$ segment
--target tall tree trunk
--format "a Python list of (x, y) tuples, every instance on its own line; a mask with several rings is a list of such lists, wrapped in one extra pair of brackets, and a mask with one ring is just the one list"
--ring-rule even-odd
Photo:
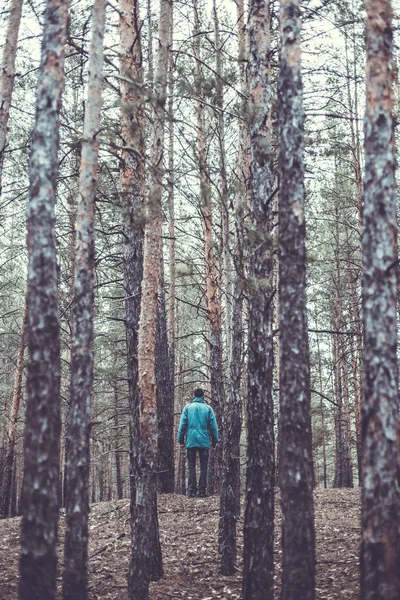
[[(243, 280), (243, 272), (240, 268), (235, 280), (234, 285), (232, 325), (232, 347), (230, 355), (229, 389), (224, 410), (223, 471), (220, 504), (219, 537), (219, 545), (221, 556), (221, 573), (225, 575), (233, 575), (236, 571), (237, 548), (236, 543), (236, 522), (240, 515), (240, 440), (242, 419), (241, 377), (242, 363), (243, 326), (242, 311), (243, 298), (242, 294)], [(235, 253), (236, 261), (239, 267), (242, 256), (241, 237)], [(242, 227), (238, 222), (237, 227)]]
[[(196, 97), (197, 147), (200, 176), (200, 189), (202, 222), (203, 228), (206, 275), (206, 298), (210, 332), (209, 336), (211, 399), (211, 404), (214, 410), (220, 432), (220, 436), (222, 439), (222, 417), (224, 401), (223, 371), (222, 364), (221, 308), (221, 301), (218, 291), (213, 239), (212, 220), (212, 204), (209, 165), (207, 164), (204, 108), (202, 100), (203, 74), (201, 59), (200, 20), (198, 1), (193, 0), (194, 20), (195, 89)], [(211, 455), (210, 460), (208, 491), (211, 494), (220, 490), (221, 476), (222, 449), (220, 444)]]
[(269, 118), (271, 107), (270, 64), (270, 15), (269, 0), (251, 0), (249, 10), (249, 88), (250, 98), (249, 117), (251, 148), (251, 204), (250, 208), (251, 226), (251, 258), (249, 268), (249, 291), (248, 432), (246, 487), (246, 501), (244, 530), (243, 600), (269, 600), (273, 598), (274, 485), (274, 426), (272, 389), (273, 385), (273, 340), (272, 333), (273, 311), (273, 292), (272, 283), (273, 269), (271, 233), (272, 229), (273, 159)]
[(25, 306), (19, 346), (14, 384), (9, 423), (7, 429), (7, 437), (5, 447), (4, 463), (3, 472), (0, 472), (2, 479), (0, 483), (1, 496), (0, 497), (0, 518), (7, 518), (9, 511), (12, 492), (13, 472), (15, 475), (15, 455), (16, 431), (19, 415), (22, 391), (22, 384), (24, 365), (24, 358), (26, 342), (27, 318), (27, 305), (25, 301)]
[(361, 331), (360, 312), (357, 291), (357, 281), (358, 277), (353, 274), (350, 268), (348, 272), (349, 289), (350, 291), (348, 299), (350, 320), (352, 329), (354, 329), (356, 336), (350, 336), (350, 345), (351, 363), (353, 383), (354, 412), (356, 443), (358, 480), (361, 482), (362, 448), (361, 435), (361, 408), (363, 396), (362, 391), (362, 382), (359, 346), (361, 343)]
[[(75, 231), (77, 212), (77, 201), (79, 185), (79, 175), (80, 159), (78, 150), (74, 152), (74, 183), (77, 179), (77, 186), (73, 185), (67, 197), (69, 229), (68, 236), (67, 264), (65, 276), (68, 282), (68, 290), (66, 300), (68, 304), (68, 309), (66, 317), (69, 333), (68, 339), (69, 345), (69, 363), (67, 387), (68, 391), (64, 422), (62, 425), (60, 449), (64, 456), (63, 460), (60, 464), (60, 486), (61, 506), (65, 508), (66, 479), (67, 471), (66, 466), (66, 462), (68, 454), (68, 433), (69, 429), (68, 422), (70, 409), (71, 389), (72, 367), (71, 357), (73, 341), (74, 286), (75, 264), (75, 249), (76, 231)], [(81, 70), (84, 70), (82, 65)]]
[[(351, 447), (349, 399), (349, 392), (346, 353), (346, 344), (345, 337), (339, 333), (333, 338), (334, 354), (335, 390), (338, 407), (336, 418), (336, 451), (334, 487), (353, 487), (353, 481)], [(340, 209), (336, 201), (335, 208), (335, 258), (334, 299), (331, 304), (331, 316), (333, 331), (344, 332), (343, 304), (344, 286), (340, 255), (340, 233), (339, 229)]]
[(120, 434), (119, 419), (119, 400), (117, 378), (115, 378), (113, 382), (114, 399), (115, 421), (116, 432), (114, 445), (115, 444), (115, 464), (116, 476), (117, 496), (118, 500), (123, 498), (123, 482), (121, 470), (121, 456), (119, 438)]
[[(321, 350), (320, 346), (319, 333), (316, 337), (318, 364), (318, 375), (320, 398), (321, 427), (322, 435), (322, 456), (323, 476), (323, 480), (324, 488), (327, 489), (327, 468), (326, 445), (325, 420), (325, 409), (323, 399), (323, 374), (322, 369)], [(316, 319), (316, 327), (318, 330), (318, 324)]]
[(169, 349), (167, 331), (163, 255), (160, 254), (160, 276), (157, 309), (157, 324), (155, 356), (156, 364), (157, 401), (158, 435), (157, 488), (160, 493), (173, 493), (174, 489), (174, 404), (173, 381), (171, 377), (171, 368), (169, 356)]
[[(236, 571), (237, 550), (236, 539), (236, 523), (240, 515), (240, 441), (242, 422), (242, 392), (241, 388), (242, 370), (243, 322), (243, 287), (245, 275), (243, 265), (243, 235), (244, 215), (247, 210), (249, 167), (248, 155), (249, 143), (249, 132), (247, 123), (244, 119), (239, 126), (238, 183), (235, 211), (235, 247), (234, 256), (235, 274), (233, 285), (231, 335), (231, 351), (229, 355), (229, 388), (224, 409), (224, 428), (225, 434), (223, 440), (223, 472), (220, 503), (219, 542), (221, 557), (221, 572), (225, 575), (233, 575)], [(239, 54), (244, 61), (245, 55), (243, 2), (238, 2), (238, 22)], [(240, 68), (241, 88), (244, 99), (246, 91), (246, 78), (244, 68)]]
[(313, 492), (312, 439), (310, 401), (310, 373), (306, 297), (306, 240), (304, 206), (304, 122), (301, 65), (300, 32), (301, 28), (299, 0), (280, 0), (281, 51), (278, 87), (279, 111), (279, 161), (280, 183), (279, 208), (279, 272), (280, 382), (279, 386), (280, 408), (280, 474), (279, 479), (281, 494), (282, 522), (282, 581), (281, 600), (293, 600), (296, 596), (305, 600), (315, 600), (315, 546)]
[(74, 316), (71, 361), (71, 391), (67, 438), (65, 504), (66, 508), (66, 522), (64, 556), (63, 591), (64, 600), (87, 600), (87, 566), (90, 456), (90, 426), (93, 383), (93, 320), (94, 298), (94, 204), (96, 191), (101, 103), (101, 93), (103, 81), (103, 46), (105, 19), (105, 0), (95, 0), (92, 13), (92, 37), (90, 51), (88, 93), (85, 111), (76, 224), (76, 240), (74, 294)]
[[(178, 360), (177, 371), (177, 388), (179, 391), (179, 396), (175, 396), (177, 404), (175, 411), (176, 420), (175, 425), (175, 432), (177, 432), (179, 425), (179, 418), (185, 404), (185, 400), (183, 392), (184, 386), (184, 358), (180, 355)], [(186, 493), (186, 459), (185, 452), (177, 442), (176, 445), (177, 464), (176, 483), (176, 492), (185, 495)], [(179, 318), (176, 322), (178, 327)], [(176, 441), (176, 434), (175, 439)]]
[(169, 48), (172, 32), (172, 0), (161, 0), (159, 22), (159, 41), (154, 89), (155, 98), (149, 169), (150, 173), (149, 193), (146, 205), (146, 217), (143, 260), (143, 273), (138, 345), (138, 376), (140, 399), (140, 439), (139, 472), (136, 484), (136, 540), (140, 540), (140, 547), (131, 562), (131, 578), (132, 586), (130, 592), (132, 600), (147, 600), (150, 580), (162, 577), (162, 566), (158, 527), (156, 493), (157, 436), (158, 432), (155, 363), (155, 353), (158, 287), (159, 282), (162, 235), (162, 192), (165, 110), (169, 56)]
[(364, 401), (362, 419), (363, 460), (362, 479), (362, 536), (360, 557), (361, 575), (361, 597), (365, 600), (394, 600), (400, 597), (400, 502), (398, 452), (398, 419), (399, 409), (398, 386), (396, 291), (397, 283), (397, 235), (395, 175), (395, 143), (394, 139), (392, 73), (391, 69), (393, 45), (392, 11), (390, 0), (367, 0), (367, 75), (365, 129), (365, 164), (363, 226), (363, 314), (364, 336)]
[(57, 264), (54, 232), (55, 218), (54, 214), (58, 158), (61, 97), (64, 78), (64, 52), (67, 28), (67, 2), (63, 0), (47, 0), (36, 103), (35, 123), (32, 135), (30, 167), (30, 194), (28, 210), (28, 338), (27, 403), (24, 457), (24, 476), (23, 489), (19, 596), (20, 600), (53, 600), (56, 592), (58, 503), (60, 416), (60, 348), (57, 276)]
[(168, 151), (168, 182), (167, 180), (168, 194), (169, 232), (169, 275), (170, 281), (168, 311), (169, 316), (168, 337), (168, 352), (170, 364), (170, 379), (172, 387), (170, 391), (173, 400), (174, 412), (176, 412), (175, 377), (175, 330), (176, 276), (175, 228), (174, 181), (174, 80), (173, 39), (171, 35), (171, 42), (169, 68), (169, 89), (168, 110), (169, 128)]
[[(174, 472), (175, 466), (174, 453), (174, 340), (175, 318), (174, 314), (175, 306), (175, 251), (174, 230), (174, 191), (173, 172), (174, 166), (173, 159), (173, 68), (172, 37), (171, 33), (171, 45), (169, 53), (168, 78), (169, 93), (168, 108), (169, 135), (168, 142), (168, 173), (167, 186), (168, 192), (169, 234), (170, 299), (169, 306), (170, 328), (168, 332), (164, 274), (163, 251), (160, 257), (160, 278), (157, 311), (157, 339), (156, 350), (157, 402), (158, 424), (158, 472), (157, 484), (159, 493), (174, 493)], [(173, 28), (171, 20), (171, 32)]]
[(217, 133), (219, 164), (219, 176), (218, 189), (220, 198), (221, 214), (222, 262), (222, 282), (225, 293), (225, 319), (226, 347), (228, 359), (230, 355), (232, 343), (232, 307), (233, 297), (232, 264), (230, 250), (229, 207), (229, 198), (227, 180), (226, 155), (225, 128), (224, 101), (224, 90), (222, 56), (222, 48), (218, 12), (216, 0), (213, 0), (213, 13), (215, 42), (216, 64), (216, 101)]
[(9, 116), (15, 76), (15, 62), (17, 47), (19, 30), (22, 12), (23, 0), (11, 0), (10, 2), (8, 23), (6, 35), (3, 46), (3, 56), (0, 83), (0, 197), (2, 192), (4, 157), (8, 127)]
[(121, 135), (124, 148), (122, 155), (121, 186), (121, 193), (124, 210), (124, 237), (125, 241), (124, 262), (125, 317), (127, 352), (127, 374), (129, 391), (130, 441), (130, 500), (131, 522), (131, 551), (128, 581), (128, 597), (132, 600), (136, 574), (134, 567), (139, 546), (137, 542), (136, 493), (136, 485), (139, 469), (139, 411), (137, 343), (140, 313), (141, 285), (143, 274), (143, 240), (145, 183), (145, 129), (144, 100), (142, 86), (144, 79), (141, 40), (142, 22), (140, 18), (138, 1), (123, 0), (120, 4), (120, 40), (121, 74), (124, 78), (121, 82)]

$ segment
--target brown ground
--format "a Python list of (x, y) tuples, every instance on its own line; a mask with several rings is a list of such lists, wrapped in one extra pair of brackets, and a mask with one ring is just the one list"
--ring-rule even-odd
[[(164, 579), (151, 585), (150, 600), (182, 599), (189, 600), (232, 600), (240, 598), (241, 580), (240, 571), (232, 578), (219, 575), (217, 548), (218, 522), (218, 498), (190, 499), (176, 495), (164, 495), (159, 497), (160, 531), (164, 562)], [(316, 490), (315, 501), (317, 544), (317, 600), (359, 600), (358, 580), (359, 508), (359, 490)], [(126, 584), (129, 548), (129, 507), (127, 499), (117, 502), (99, 503), (92, 506), (90, 524), (89, 568), (90, 572), (90, 600), (127, 600)], [(0, 520), (0, 600), (17, 600), (18, 543), (20, 519)], [(275, 556), (279, 564), (281, 553), (277, 537)], [(242, 523), (239, 529), (239, 544), (242, 545)], [(278, 593), (279, 569), (277, 565), (276, 583)], [(278, 515), (277, 524), (277, 536), (280, 524)], [(62, 517), (61, 542), (64, 519)], [(59, 582), (61, 588), (61, 571)]]

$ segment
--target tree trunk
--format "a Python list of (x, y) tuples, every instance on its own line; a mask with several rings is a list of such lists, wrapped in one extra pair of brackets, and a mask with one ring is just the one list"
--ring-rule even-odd
[(350, 292), (348, 301), (349, 303), (349, 313), (352, 326), (356, 333), (356, 339), (350, 335), (350, 347), (353, 383), (354, 411), (355, 426), (358, 475), (359, 484), (361, 481), (362, 454), (361, 427), (361, 408), (363, 400), (361, 367), (359, 347), (362, 343), (360, 316), (361, 311), (359, 305), (357, 291), (357, 277), (353, 275), (349, 269), (348, 275)]
[(7, 437), (5, 447), (3, 472), (1, 473), (2, 477), (0, 484), (1, 493), (0, 502), (0, 518), (7, 518), (9, 514), (10, 504), (12, 494), (13, 472), (15, 475), (15, 455), (16, 431), (19, 415), (22, 391), (22, 384), (24, 365), (24, 358), (26, 342), (27, 316), (27, 306), (25, 303), (25, 307), (17, 361), (9, 424), (7, 428)]
[(123, 496), (123, 482), (121, 470), (121, 457), (119, 437), (120, 436), (119, 417), (119, 403), (118, 386), (117, 379), (116, 376), (113, 382), (114, 398), (115, 422), (116, 431), (115, 440), (115, 451), (114, 449), (115, 457), (116, 483), (117, 489), (117, 498), (122, 500)]
[(273, 595), (274, 489), (274, 426), (272, 390), (273, 386), (273, 340), (272, 333), (273, 311), (273, 293), (272, 284), (273, 268), (271, 232), (272, 228), (273, 162), (269, 117), (271, 108), (270, 65), (270, 19), (269, 0), (251, 0), (249, 10), (249, 88), (250, 98), (249, 115), (251, 150), (251, 196), (249, 241), (251, 245), (251, 258), (249, 268), (249, 291), (248, 432), (246, 487), (246, 503), (244, 528), (243, 600), (271, 600)]
[(149, 194), (146, 205), (146, 217), (143, 260), (143, 273), (138, 345), (138, 376), (140, 400), (140, 439), (139, 472), (136, 484), (136, 540), (140, 539), (140, 545), (131, 563), (131, 579), (132, 587), (130, 592), (132, 600), (147, 600), (150, 580), (162, 577), (161, 549), (159, 539), (156, 496), (157, 436), (158, 432), (157, 413), (157, 397), (155, 367), (155, 354), (158, 287), (159, 283), (162, 236), (162, 192), (165, 110), (168, 68), (169, 64), (169, 48), (172, 32), (172, 0), (161, 0), (159, 22), (159, 42), (154, 90), (155, 102), (151, 137)]
[(66, 450), (66, 488), (65, 492), (66, 522), (64, 556), (63, 591), (64, 600), (87, 600), (87, 574), (90, 450), (90, 426), (93, 383), (93, 317), (94, 295), (94, 206), (96, 187), (99, 143), (98, 136), (100, 126), (101, 94), (103, 79), (103, 47), (105, 16), (105, 0), (95, 0), (92, 13), (92, 39), (90, 48), (88, 94), (85, 111), (76, 224), (76, 240), (74, 294), (74, 316), (71, 361), (71, 393), (67, 437), (69, 441)]
[[(175, 240), (175, 217), (174, 194), (174, 108), (173, 104), (174, 96), (174, 71), (173, 50), (172, 46), (173, 42), (173, 37), (171, 37), (170, 59), (169, 70), (169, 94), (168, 107), (169, 129), (168, 152), (168, 202), (169, 224), (169, 275), (170, 281), (168, 310), (169, 316), (168, 339), (168, 351), (170, 366), (170, 379), (172, 387), (170, 391), (172, 398), (174, 414), (176, 412), (175, 403), (176, 403), (175, 386), (175, 329), (176, 331), (175, 318), (176, 288), (176, 263)], [(174, 469), (175, 467), (175, 451), (174, 453)], [(173, 441), (176, 444), (175, 438)]]
[[(335, 387), (336, 400), (338, 405), (336, 417), (336, 450), (334, 487), (353, 487), (353, 481), (351, 447), (349, 400), (348, 378), (346, 356), (346, 343), (345, 336), (339, 333), (333, 337), (334, 357)], [(345, 328), (343, 313), (343, 305), (344, 287), (340, 256), (340, 233), (339, 228), (340, 208), (336, 200), (334, 209), (335, 213), (335, 257), (334, 298), (331, 304), (331, 316), (333, 331), (343, 332)]]
[[(242, 422), (242, 392), (241, 388), (242, 370), (243, 322), (243, 286), (245, 277), (243, 263), (243, 225), (244, 215), (247, 210), (249, 167), (248, 155), (249, 141), (248, 123), (241, 123), (239, 133), (238, 176), (238, 188), (235, 211), (235, 243), (234, 262), (236, 271), (233, 286), (231, 333), (231, 351), (229, 355), (229, 389), (224, 410), (224, 426), (225, 434), (223, 440), (223, 472), (220, 503), (219, 544), (221, 556), (221, 573), (225, 575), (233, 575), (236, 571), (237, 552), (236, 537), (236, 523), (240, 515), (240, 441)], [(244, 25), (243, 2), (238, 3), (238, 21), (239, 53), (243, 61), (245, 56), (243, 23)], [(246, 90), (246, 82), (245, 71), (241, 68), (241, 90), (244, 97)]]
[(131, 549), (128, 582), (128, 597), (132, 600), (136, 574), (133, 568), (139, 548), (137, 542), (136, 495), (136, 485), (139, 469), (139, 411), (137, 343), (140, 313), (141, 285), (143, 274), (143, 240), (145, 183), (145, 129), (144, 100), (142, 86), (144, 79), (142, 60), (141, 35), (142, 22), (140, 18), (138, 1), (123, 0), (120, 4), (120, 40), (121, 74), (124, 79), (121, 82), (121, 137), (125, 149), (122, 154), (121, 187), (121, 194), (124, 211), (124, 237), (125, 241), (124, 262), (125, 318), (127, 353), (127, 374), (129, 391), (130, 443), (130, 501), (131, 523)]
[(9, 117), (12, 96), (14, 84), (15, 70), (15, 62), (18, 40), (18, 35), (22, 12), (23, 0), (10, 0), (8, 25), (3, 47), (3, 56), (0, 83), (0, 197), (2, 192), (3, 168)]
[[(218, 293), (217, 278), (214, 250), (212, 222), (212, 204), (209, 167), (207, 163), (204, 112), (204, 105), (202, 101), (203, 73), (201, 59), (200, 32), (200, 19), (198, 1), (193, 0), (194, 19), (195, 23), (194, 34), (195, 78), (197, 137), (197, 147), (200, 176), (200, 189), (202, 222), (203, 228), (206, 276), (206, 298), (210, 332), (209, 334), (211, 405), (214, 410), (218, 425), (221, 439), (223, 438), (222, 423), (222, 416), (224, 400), (222, 357), (221, 314), (221, 300)], [(220, 443), (210, 457), (208, 484), (208, 493), (212, 494), (220, 490), (221, 476), (222, 449)]]
[(161, 253), (160, 258), (160, 277), (157, 308), (157, 330), (156, 337), (157, 341), (155, 350), (157, 394), (158, 435), (157, 488), (159, 493), (173, 493), (174, 489), (174, 406), (173, 380), (171, 382), (171, 370), (167, 332), (163, 257)]
[[(326, 445), (325, 422), (325, 411), (323, 399), (323, 388), (322, 369), (321, 352), (320, 347), (319, 336), (318, 333), (316, 338), (317, 344), (318, 368), (319, 383), (320, 399), (321, 423), (322, 437), (322, 447), (323, 469), (323, 479), (324, 489), (328, 488), (327, 487), (327, 468)], [(316, 322), (317, 330), (318, 326)]]
[(28, 335), (27, 405), (24, 456), (24, 478), (23, 487), (19, 600), (53, 600), (56, 592), (59, 464), (60, 412), (60, 357), (59, 312), (57, 281), (57, 266), (54, 229), (55, 225), (54, 211), (58, 162), (59, 134), (61, 99), (64, 76), (64, 50), (66, 39), (68, 14), (66, 0), (47, 0), (39, 75), (34, 129), (32, 134), (30, 168), (30, 195), (28, 213)]
[(280, 439), (280, 482), (282, 517), (282, 581), (281, 600), (291, 600), (297, 596), (305, 600), (315, 600), (315, 546), (313, 492), (313, 473), (310, 398), (310, 373), (306, 297), (306, 240), (304, 206), (304, 131), (303, 90), (301, 68), (300, 32), (301, 28), (299, 0), (280, 0), (281, 50), (278, 89), (279, 121), (279, 161), (280, 183), (279, 208), (279, 272), (280, 382), (279, 387), (280, 409), (279, 423)]
[(232, 325), (232, 349), (230, 356), (229, 391), (227, 395), (224, 420), (223, 459), (223, 472), (220, 503), (219, 544), (221, 556), (221, 574), (226, 575), (233, 575), (236, 571), (237, 550), (236, 545), (236, 523), (240, 515), (240, 441), (242, 418), (241, 379), (242, 359), (242, 273), (236, 277), (234, 287)]
[(229, 200), (227, 180), (225, 130), (224, 99), (224, 89), (222, 59), (222, 50), (218, 12), (216, 0), (213, 0), (213, 10), (216, 64), (216, 109), (218, 152), (219, 158), (219, 176), (218, 189), (220, 198), (221, 214), (222, 264), (222, 282), (225, 293), (225, 317), (226, 349), (228, 360), (231, 352), (232, 340), (232, 313), (233, 291), (232, 271), (230, 247), (229, 212)]
[(365, 129), (365, 164), (363, 226), (363, 311), (364, 339), (364, 403), (362, 417), (363, 463), (362, 476), (362, 535), (360, 556), (361, 578), (361, 597), (365, 600), (394, 600), (400, 598), (400, 531), (400, 502), (398, 452), (398, 418), (399, 410), (398, 383), (396, 294), (397, 282), (397, 239), (394, 126), (392, 117), (393, 99), (391, 63), (393, 44), (392, 11), (390, 0), (367, 0), (367, 75)]

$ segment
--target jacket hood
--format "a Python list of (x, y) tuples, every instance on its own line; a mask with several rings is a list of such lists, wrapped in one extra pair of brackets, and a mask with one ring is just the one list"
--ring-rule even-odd
[(193, 400), (193, 402), (197, 402), (204, 403), (204, 398), (202, 397), (195, 397)]

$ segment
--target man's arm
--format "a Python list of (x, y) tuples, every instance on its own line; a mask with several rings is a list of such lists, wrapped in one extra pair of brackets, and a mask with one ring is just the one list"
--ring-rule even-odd
[(186, 405), (181, 414), (180, 422), (178, 430), (177, 439), (178, 443), (182, 445), (184, 444), (185, 435), (188, 428), (188, 415), (187, 408)]
[(210, 406), (209, 408), (209, 428), (211, 437), (212, 445), (215, 446), (219, 441), (219, 436), (218, 427), (214, 411)]

